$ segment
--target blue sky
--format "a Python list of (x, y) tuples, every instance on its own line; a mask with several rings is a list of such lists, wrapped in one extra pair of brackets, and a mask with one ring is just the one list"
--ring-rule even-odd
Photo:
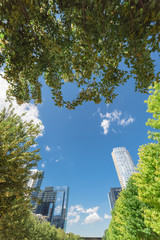
[[(43, 189), (47, 186), (62, 186), (67, 185), (70, 189), (67, 228), (67, 232), (72, 232), (84, 236), (102, 236), (108, 227), (111, 217), (107, 194), (111, 187), (119, 187), (120, 185), (111, 155), (113, 147), (126, 147), (136, 165), (138, 161), (138, 150), (139, 146), (148, 142), (147, 135), (148, 127), (144, 126), (150, 114), (146, 112), (148, 106), (143, 102), (148, 98), (147, 94), (143, 94), (135, 92), (134, 80), (130, 78), (125, 85), (117, 87), (116, 92), (118, 95), (112, 104), (107, 105), (103, 102), (97, 105), (91, 102), (85, 103), (74, 110), (61, 109), (55, 106), (51, 96), (50, 89), (44, 84), (42, 88), (43, 104), (36, 106), (30, 103), (19, 106), (13, 100), (13, 105), (18, 115), (27, 110), (25, 118), (27, 120), (33, 119), (35, 123), (42, 122), (41, 126), (42, 134), (37, 139), (42, 159), (38, 164), (38, 170), (44, 170), (45, 173), (41, 189)], [(1, 94), (0, 97), (0, 110), (9, 103), (4, 102), (5, 94), (8, 84), (0, 77)], [(72, 98), (79, 90), (69, 84), (65, 84), (64, 93), (66, 98)], [(40, 80), (44, 83), (44, 80)]]
[[(39, 169), (44, 169), (45, 175), (42, 186), (42, 190), (46, 186), (68, 185), (70, 189), (69, 200), (69, 206), (67, 228), (67, 232), (72, 232), (84, 236), (102, 236), (110, 221), (110, 212), (107, 194), (110, 188), (120, 186), (116, 171), (112, 159), (111, 154), (113, 147), (119, 147), (123, 146), (128, 149), (136, 165), (138, 158), (138, 147), (143, 144), (148, 142), (147, 137), (147, 129), (145, 123), (149, 115), (146, 111), (147, 107), (144, 101), (148, 95), (134, 92), (134, 83), (131, 79), (128, 83), (117, 88), (118, 97), (114, 100), (113, 104), (107, 105), (103, 102), (98, 105), (91, 103), (84, 103), (83, 106), (77, 107), (76, 110), (69, 110), (56, 108), (52, 101), (50, 91), (47, 87), (43, 87), (43, 104), (38, 107), (41, 120), (45, 128), (43, 137), (37, 138), (41, 153), (42, 159), (39, 164)], [(66, 98), (68, 93), (71, 94), (71, 89), (65, 88)]]

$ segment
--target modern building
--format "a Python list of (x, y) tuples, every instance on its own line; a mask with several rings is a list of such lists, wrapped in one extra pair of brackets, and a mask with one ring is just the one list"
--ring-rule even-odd
[[(40, 171), (37, 169), (32, 169), (30, 170), (31, 174), (31, 178), (30, 176), (27, 186), (28, 184), (28, 187), (33, 188), (39, 187), (40, 188), (43, 178), (44, 175), (44, 171)], [(34, 175), (38, 174), (36, 175), (38, 175), (36, 178), (35, 180)]]
[(122, 188), (120, 187), (116, 187), (118, 188), (111, 188), (109, 194), (108, 192), (108, 196), (110, 208), (111, 212), (115, 206), (115, 203), (118, 198), (119, 195), (122, 190)]
[(112, 156), (113, 160), (118, 176), (120, 183), (120, 184), (123, 190), (126, 186), (127, 182), (129, 178), (133, 173), (137, 172), (135, 168), (135, 165), (129, 153), (126, 149), (125, 147), (116, 147), (118, 148), (113, 148)]
[(33, 199), (37, 198), (38, 197), (38, 193), (40, 189), (44, 175), (44, 171), (40, 171), (37, 169), (32, 169), (30, 170), (31, 174), (31, 177), (30, 177), (27, 185), (29, 185), (27, 186), (34, 189), (31, 195), (32, 200), (31, 200), (32, 205), (35, 206), (35, 201)]
[(41, 203), (37, 207), (35, 211), (36, 214), (40, 214), (47, 217), (47, 220), (52, 224), (50, 225), (55, 225), (56, 228), (66, 229), (66, 225), (67, 215), (68, 205), (69, 187), (65, 186), (61, 187), (46, 187), (44, 191), (40, 191), (38, 195), (38, 199), (39, 199)]

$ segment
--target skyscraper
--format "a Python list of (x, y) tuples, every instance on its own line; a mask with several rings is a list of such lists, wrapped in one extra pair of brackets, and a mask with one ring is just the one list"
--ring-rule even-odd
[[(27, 182), (28, 187), (33, 188), (35, 188), (35, 191), (34, 189), (31, 195), (32, 198), (37, 198), (38, 197), (38, 193), (40, 189), (42, 182), (44, 174), (44, 171), (40, 171), (37, 169), (32, 169), (30, 171), (31, 173), (31, 177), (29, 179), (28, 184)], [(35, 205), (35, 201), (32, 199), (31, 202), (34, 207)], [(34, 179), (34, 175), (37, 175), (35, 174), (39, 175), (35, 178)]]
[(65, 186), (61, 187), (46, 187), (44, 191), (40, 191), (38, 195), (38, 198), (41, 202), (41, 204), (37, 206), (36, 210), (35, 211), (36, 214), (40, 214), (44, 216), (47, 216), (47, 220), (52, 224), (50, 225), (55, 225), (56, 228), (60, 228), (65, 230), (66, 226), (67, 213), (68, 203), (69, 187)]
[[(31, 176), (31, 177), (30, 177), (27, 185), (29, 186), (27, 187), (33, 188), (40, 187), (43, 179), (44, 173), (44, 171), (40, 171), (37, 169), (32, 169), (30, 170)], [(32, 179), (33, 175), (37, 174), (37, 172), (39, 176), (35, 179), (33, 177)]]
[(118, 176), (122, 189), (126, 187), (127, 182), (129, 178), (133, 173), (138, 172), (135, 169), (135, 165), (129, 153), (126, 149), (125, 147), (116, 147), (118, 148), (113, 148), (112, 156), (113, 160)]
[(110, 208), (111, 212), (115, 206), (115, 203), (118, 198), (119, 195), (122, 190), (122, 188), (120, 187), (116, 187), (118, 188), (111, 188), (109, 194), (108, 192), (108, 196)]

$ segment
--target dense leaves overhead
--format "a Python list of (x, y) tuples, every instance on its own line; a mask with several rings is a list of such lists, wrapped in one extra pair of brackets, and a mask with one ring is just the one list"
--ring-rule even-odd
[[(134, 76), (136, 84), (135, 89), (142, 92), (146, 92), (149, 85), (154, 81), (159, 79), (159, 75), (154, 73), (154, 63), (151, 57), (151, 52), (160, 51), (159, 45), (160, 33), (160, 1), (152, 0), (148, 1), (144, 0), (125, 1), (113, 0), (74, 0), (70, 1), (50, 0), (24, 0), (20, 1), (14, 0), (5, 0), (0, 5), (0, 13), (1, 17), (0, 26), (1, 27), (0, 42), (1, 51), (0, 60), (1, 66), (5, 66), (5, 78), (10, 84), (10, 94), (17, 98), (18, 103), (28, 102), (33, 98), (36, 104), (42, 102), (41, 89), (41, 85), (39, 78), (44, 73), (45, 82), (51, 89), (56, 106), (65, 106), (70, 109), (74, 108), (79, 105), (84, 101), (93, 101), (98, 104), (104, 96), (106, 102), (112, 102), (116, 95), (114, 91), (116, 86), (124, 83), (131, 75)], [(65, 82), (70, 82), (76, 84), (81, 90), (74, 101), (70, 102), (63, 98), (62, 87)], [(129, 70), (125, 71), (121, 69), (120, 64), (122, 61), (126, 64)]]

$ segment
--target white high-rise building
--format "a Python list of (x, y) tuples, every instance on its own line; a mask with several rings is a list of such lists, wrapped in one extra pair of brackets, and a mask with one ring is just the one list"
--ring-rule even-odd
[(112, 156), (113, 160), (118, 176), (122, 189), (124, 189), (126, 186), (127, 182), (129, 178), (133, 173), (137, 172), (135, 168), (135, 165), (129, 153), (126, 149), (125, 147), (116, 147), (118, 148), (113, 148)]

